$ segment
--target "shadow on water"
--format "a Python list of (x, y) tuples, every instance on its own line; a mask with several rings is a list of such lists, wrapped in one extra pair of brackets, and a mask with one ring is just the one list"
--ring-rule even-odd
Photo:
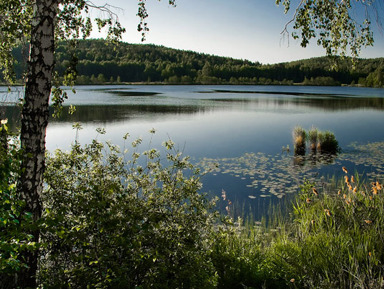
[(295, 96), (324, 97), (328, 97), (332, 98), (337, 97), (343, 97), (352, 96), (354, 95), (344, 94), (340, 94), (320, 93), (298, 92), (280, 91), (266, 91), (248, 90), (250, 91), (243, 90), (245, 91), (237, 90), (220, 90), (214, 89), (216, 90), (212, 90), (212, 93), (229, 93), (250, 94), (256, 94), (277, 95), (282, 95)]

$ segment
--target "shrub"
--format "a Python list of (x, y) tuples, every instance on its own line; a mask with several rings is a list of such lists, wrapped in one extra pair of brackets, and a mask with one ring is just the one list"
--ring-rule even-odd
[(215, 281), (214, 270), (208, 254), (211, 247), (211, 239), (213, 216), (211, 211), (213, 204), (200, 191), (199, 171), (195, 170), (186, 157), (174, 151), (174, 145), (170, 140), (164, 143), (167, 151), (166, 159), (162, 159), (159, 151), (154, 149), (138, 153), (141, 140), (132, 141), (133, 151), (130, 158), (120, 152), (119, 148), (109, 143), (103, 144), (95, 140), (89, 145), (81, 146), (76, 143), (68, 153), (57, 149), (54, 155), (48, 157), (45, 177), (46, 187), (43, 197), (45, 211), (44, 215), (46, 227), (41, 237), (45, 246), (41, 261), (40, 276), (41, 284), (47, 288), (212, 288)]
[(23, 257), (23, 253), (37, 249), (37, 244), (31, 241), (32, 236), (28, 234), (29, 229), (33, 225), (31, 215), (27, 212), (23, 211), (23, 204), (18, 197), (16, 188), (16, 184), (19, 174), (20, 152), (17, 140), (8, 134), (7, 122), (2, 119), (0, 127), (0, 288), (11, 288), (14, 283), (14, 279), (15, 273), (26, 267)]

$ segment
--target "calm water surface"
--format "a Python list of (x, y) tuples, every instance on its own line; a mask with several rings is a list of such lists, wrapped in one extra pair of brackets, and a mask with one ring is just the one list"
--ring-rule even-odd
[[(76, 105), (77, 112), (71, 116), (64, 114), (60, 120), (51, 119), (47, 133), (47, 147), (50, 152), (58, 148), (68, 149), (77, 136), (72, 127), (73, 122), (80, 122), (84, 128), (79, 133), (78, 138), (81, 143), (87, 143), (94, 138), (109, 140), (116, 144), (123, 145), (123, 135), (128, 132), (132, 137), (143, 137), (145, 146), (160, 147), (162, 142), (170, 138), (176, 143), (177, 148), (192, 158), (193, 162), (204, 167), (218, 165), (217, 169), (203, 178), (204, 190), (212, 195), (219, 195), (224, 189), (239, 211), (250, 207), (257, 217), (265, 213), (265, 208), (269, 202), (275, 202), (295, 193), (304, 177), (315, 180), (320, 184), (325, 181), (320, 177), (340, 174), (342, 165), (347, 165), (351, 171), (357, 171), (374, 178), (383, 177), (384, 125), (384, 89), (341, 87), (245, 86), (78, 86), (76, 95), (69, 91), (69, 97), (65, 105)], [(299, 161), (290, 153), (282, 152), (282, 147), (292, 146), (292, 129), (298, 125), (309, 130), (313, 125), (320, 130), (329, 130), (335, 133), (343, 152), (327, 164), (316, 158)], [(0, 100), (11, 102), (18, 97), (18, 93), (8, 94), (4, 89), (0, 91)], [(18, 115), (10, 105), (6, 110), (7, 117), (13, 122), (17, 121)], [(107, 135), (98, 136), (96, 130), (99, 126), (106, 129)], [(157, 130), (153, 137), (147, 132), (153, 128)]]

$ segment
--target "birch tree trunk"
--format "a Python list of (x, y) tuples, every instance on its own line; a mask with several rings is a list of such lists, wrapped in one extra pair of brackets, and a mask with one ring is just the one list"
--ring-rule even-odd
[[(26, 86), (22, 114), (20, 139), (23, 152), (21, 171), (21, 176), (18, 185), (18, 189), (21, 199), (25, 201), (25, 212), (32, 213), (33, 221), (36, 222), (41, 218), (42, 208), (40, 197), (43, 187), (43, 176), (45, 165), (45, 140), (49, 114), (49, 99), (52, 86), (52, 81), (54, 65), (54, 58), (55, 38), (54, 33), (58, 4), (58, 0), (36, 0), (34, 10), (34, 16), (31, 29), (31, 37)], [(28, 268), (22, 269), (16, 280), (17, 285), (22, 288), (36, 288), (36, 276), (38, 261), (38, 252), (24, 252), (23, 256)], [(30, 233), (36, 243), (39, 239), (39, 230), (35, 228)]]

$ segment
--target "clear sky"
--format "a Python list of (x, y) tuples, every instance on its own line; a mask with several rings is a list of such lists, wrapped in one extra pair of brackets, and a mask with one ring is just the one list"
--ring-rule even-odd
[[(187, 50), (260, 62), (264, 64), (284, 62), (321, 56), (325, 55), (324, 50), (313, 42), (308, 48), (301, 48), (300, 42), (282, 37), (281, 32), (286, 24), (291, 18), (293, 14), (285, 15), (284, 8), (275, 5), (275, 0), (176, 0), (177, 7), (170, 7), (167, 0), (147, 0), (147, 7), (149, 15), (147, 20), (150, 30), (147, 35), (147, 39), (144, 43), (160, 45), (173, 48)], [(131, 43), (141, 43), (141, 34), (136, 30), (140, 19), (136, 16), (138, 0), (108, 0), (108, 4), (122, 8), (116, 11), (121, 22), (127, 31), (122, 40)], [(376, 28), (374, 47), (364, 48), (360, 56), (365, 58), (384, 57), (384, 39), (383, 32), (378, 32)], [(105, 4), (106, 0), (95, 0), (94, 3), (100, 5)], [(97, 16), (99, 12), (93, 11), (92, 15)], [(98, 37), (98, 34), (93, 34), (93, 37)]]

